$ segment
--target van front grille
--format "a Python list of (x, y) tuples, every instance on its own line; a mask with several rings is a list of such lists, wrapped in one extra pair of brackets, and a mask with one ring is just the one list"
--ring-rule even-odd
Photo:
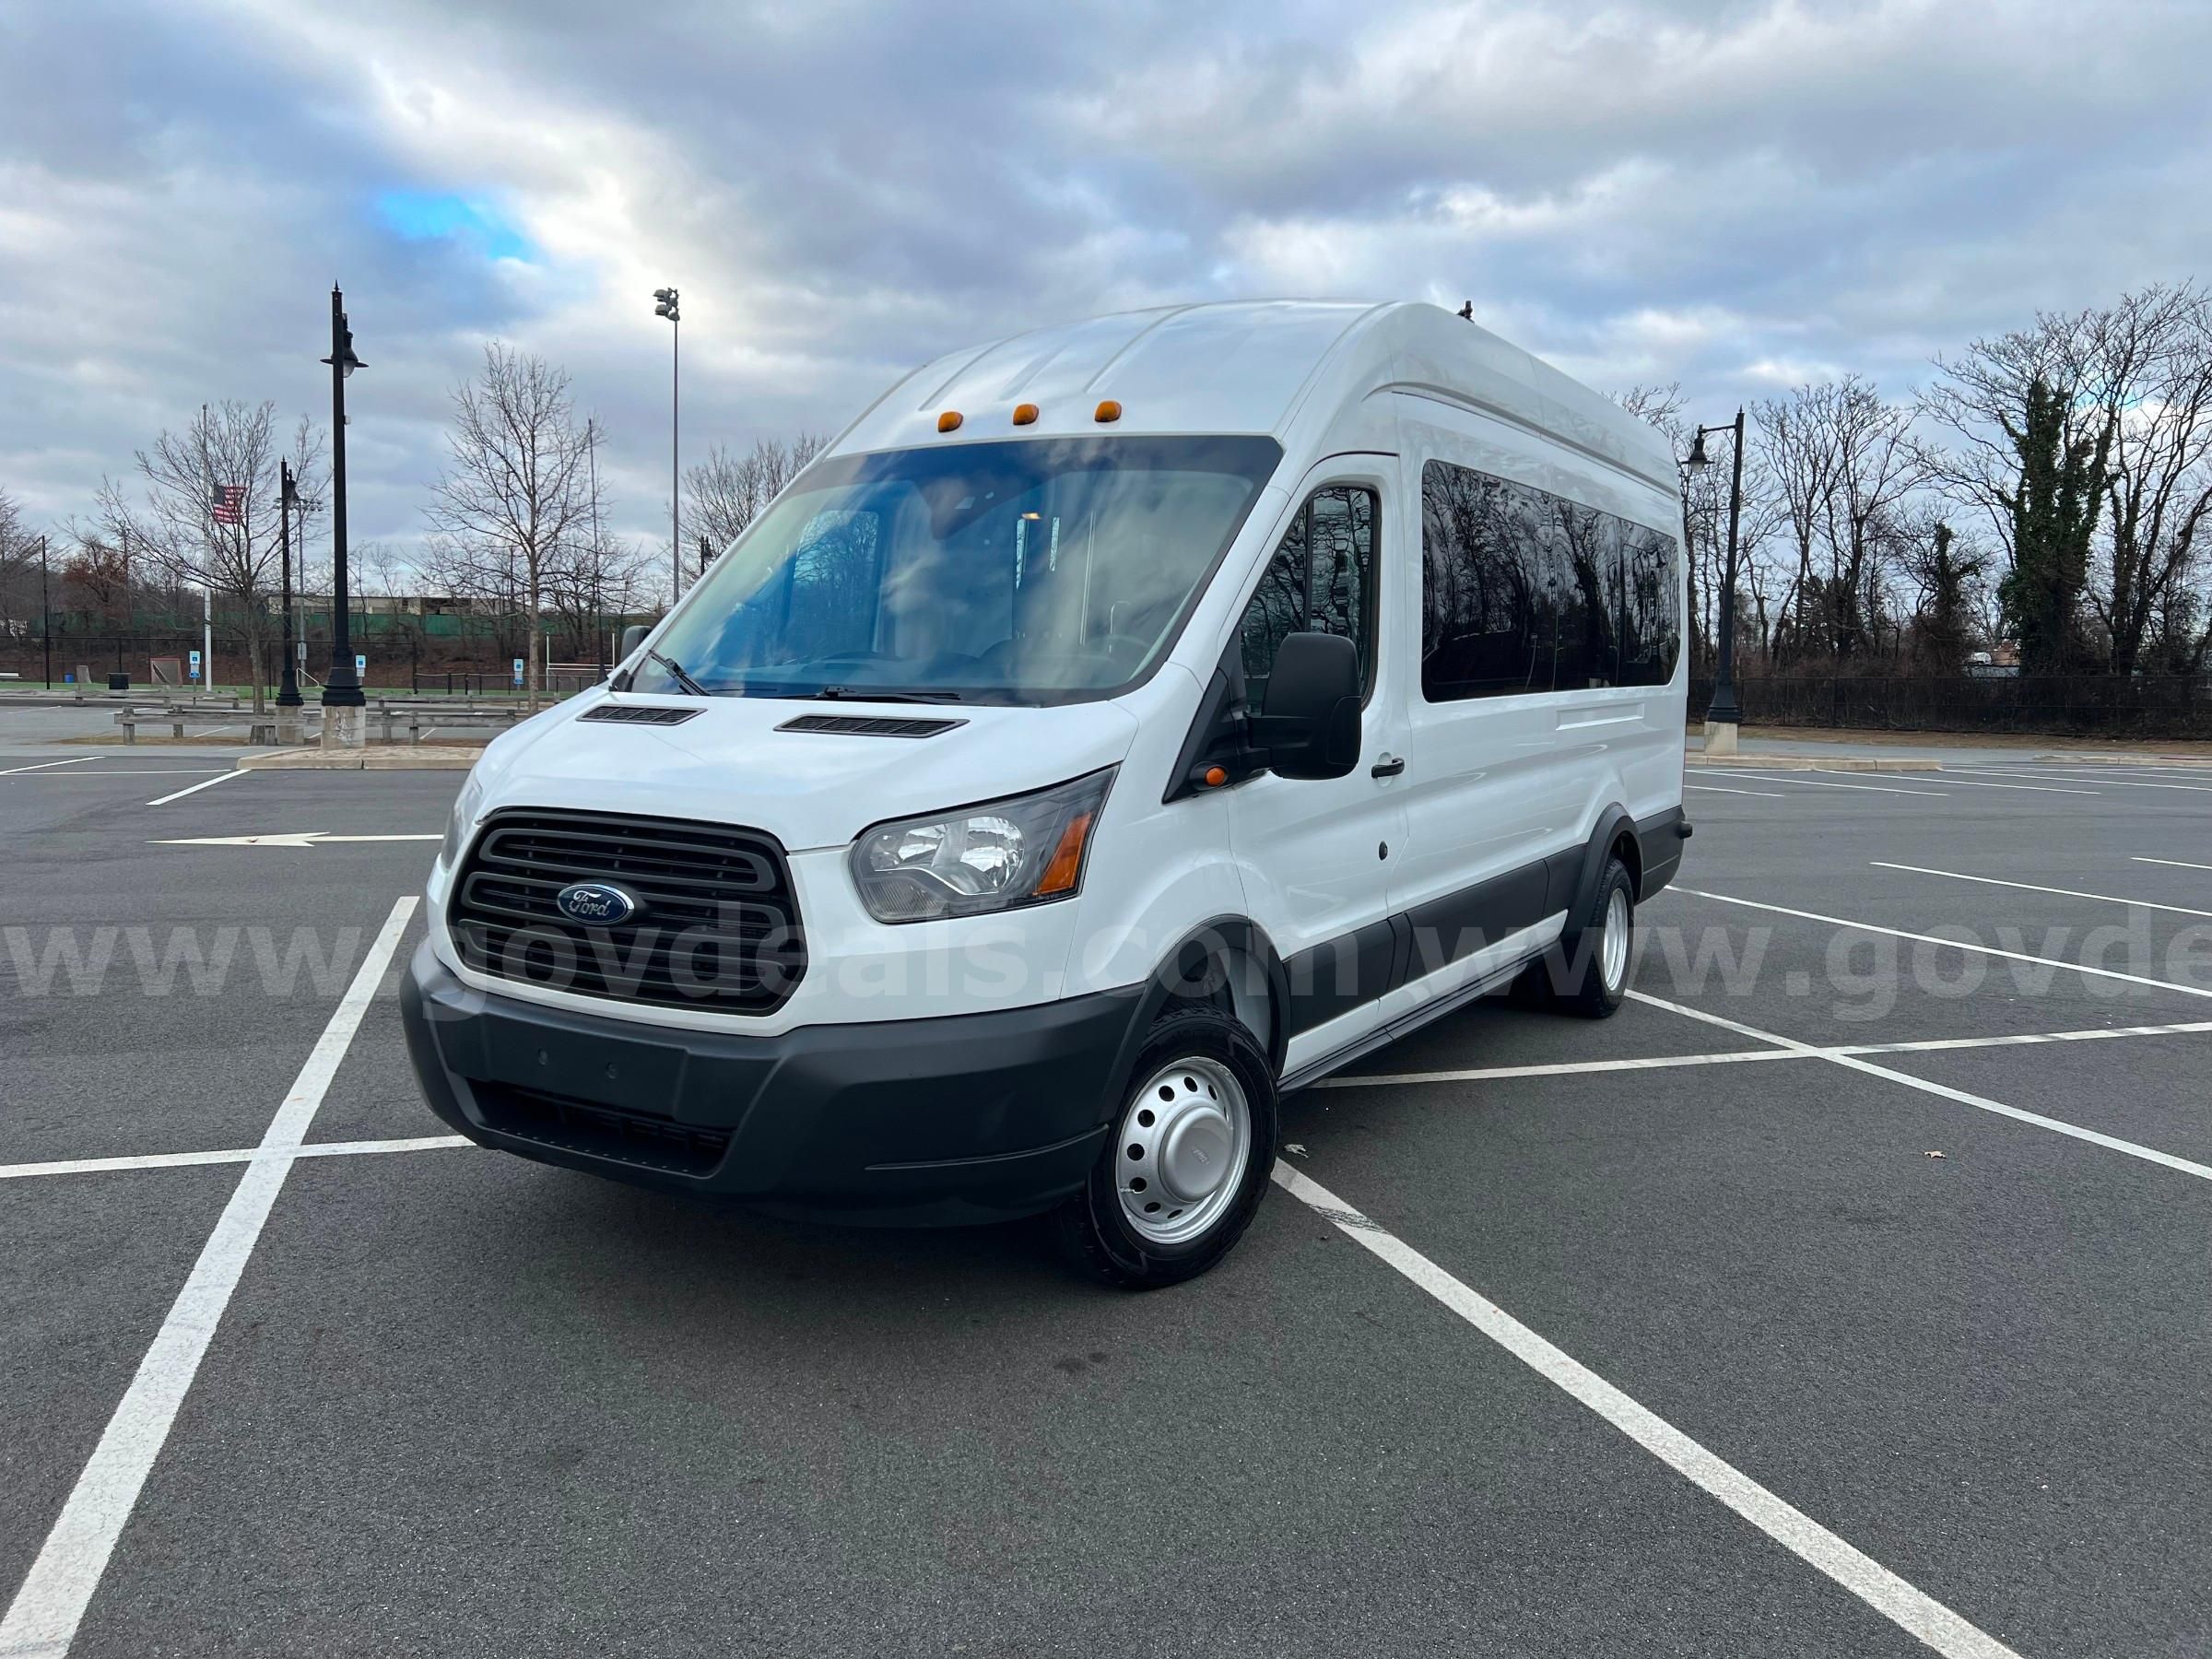
[[(753, 1014), (771, 1012), (788, 999), (806, 970), (806, 949), (797, 905), (781, 843), (758, 830), (683, 820), (524, 809), (492, 814), (461, 865), (449, 910), (450, 929), (464, 963), (481, 973), (586, 995), (656, 1005)], [(637, 903), (635, 913), (613, 924), (573, 921), (557, 904), (562, 890), (581, 883), (617, 886)]]

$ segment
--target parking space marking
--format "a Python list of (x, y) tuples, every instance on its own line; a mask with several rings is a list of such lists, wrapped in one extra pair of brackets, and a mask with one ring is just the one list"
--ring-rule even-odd
[(212, 771), (229, 772), (232, 768), (189, 768), (95, 769), (90, 771), (65, 773), (38, 773), (28, 781), (60, 781), (86, 776), (107, 776), (112, 775), (136, 776), (203, 774)]
[(1786, 1050), (1763, 1049), (1698, 1054), (1657, 1056), (1394, 1074), (1340, 1075), (1321, 1079), (1311, 1087), (1318, 1088), (1345, 1088), (1411, 1084), (1572, 1076), (1600, 1073), (1750, 1063), (1806, 1058), (1806, 1054)]
[(2063, 969), (2088, 976), (2107, 979), (2201, 997), (2212, 997), (2212, 989), (2002, 948), (1874, 924), (1677, 886), (1669, 889), (1685, 895), (1817, 922), (1856, 931), (1926, 943), (1965, 952)]
[(2206, 864), (2177, 860), (2141, 856), (2135, 856), (2131, 861), (2152, 865), (2204, 870), (2212, 870), (2212, 864)]
[(1893, 1042), (1798, 1047), (1436, 1071), (1332, 1077), (1311, 1085), (1318, 1089), (1553, 1077), (1855, 1055), (1897, 1054), (2190, 1034), (2212, 1034), (2212, 1020), (2119, 1028), (2090, 1028), (2052, 1032), (1914, 1040)]
[(1873, 866), (2028, 891), (2096, 900), (2199, 917), (2212, 918), (2212, 912), (2137, 899), (2057, 888), (1932, 868), (1870, 860)]
[(1278, 1161), (1272, 1171), (1276, 1182), (1485, 1335), (1646, 1451), (1820, 1572), (1947, 1659), (2020, 1659), (2018, 1653), (1840, 1537), (1627, 1394), (1381, 1226), (1300, 1172)]
[(149, 806), (156, 806), (169, 803), (214, 786), (231, 778), (247, 775), (243, 768), (221, 773), (217, 776), (146, 803)]
[[(2212, 793), (2212, 785), (2157, 782), (2100, 776), (2093, 778), (2074, 780), (2098, 782), (2100, 786), (2178, 790), (2187, 792)], [(2071, 774), (2053, 772), (2024, 773), (2002, 771), (1985, 771), (1979, 769), (1956, 769), (1971, 771), (1975, 775), (2006, 778), (2032, 777), (2045, 777), (2067, 780)]]
[(87, 756), (9, 768), (0, 771), (0, 776), (9, 776), (41, 771), (60, 767), (85, 764), (92, 760), (106, 758), (100, 756)]
[(26, 1162), (0, 1165), (0, 1180), (33, 1177), (206, 1166), (274, 1159), (363, 1155), (466, 1147), (476, 1145), (459, 1135), (326, 1143), (307, 1143), (295, 1147), (240, 1147), (215, 1150)]
[(1947, 769), (1942, 778), (1947, 788), (1959, 786), (2044, 793), (2062, 793), (2083, 795), (2097, 795), (2101, 792), (2092, 788), (2065, 787), (2057, 785), (2004, 782), (1961, 777)]
[(1688, 790), (1703, 792), (1761, 796), (1767, 798), (1788, 798), (1785, 792), (1773, 792), (1729, 788), (1721, 786), (1699, 785), (1686, 782), (1684, 786)]
[(1824, 782), (1795, 773), (1774, 777), (1759, 774), (1729, 772), (1725, 773), (1700, 772), (1697, 775), (1727, 775), (1746, 778), (1751, 781), (1797, 784), (1804, 787), (1836, 789), (1909, 795), (1940, 796), (1947, 792), (1938, 790), (1902, 789), (1892, 786), (1876, 785), (1853, 782)]
[(1877, 1065), (1855, 1055), (1816, 1050), (1791, 1038), (1766, 1031), (1702, 1010), (1632, 990), (1626, 994), (1636, 1000), (1744, 1035), (1811, 1053), (1832, 1064), (1903, 1085), (1909, 1088), (2119, 1152), (2198, 1179), (2212, 1181), (2212, 1167), (1962, 1090)]
[[(65, 1654), (276, 1201), (293, 1160), (291, 1156), (251, 1159), (0, 1624), (0, 1654), (56, 1659)], [(258, 1151), (298, 1150), (398, 947), (418, 901), (408, 895), (398, 900), (263, 1136)]]

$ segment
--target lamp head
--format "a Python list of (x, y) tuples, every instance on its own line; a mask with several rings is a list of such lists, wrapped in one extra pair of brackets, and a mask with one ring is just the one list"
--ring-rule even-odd
[(1697, 435), (1691, 451), (1685, 463), (1686, 469), (1693, 475), (1703, 472), (1710, 464), (1705, 446), (1705, 434), (1700, 430)]
[(319, 360), (324, 364), (337, 366), (342, 378), (348, 379), (355, 371), (366, 365), (354, 353), (351, 332), (346, 318), (341, 314), (337, 345), (331, 356)]

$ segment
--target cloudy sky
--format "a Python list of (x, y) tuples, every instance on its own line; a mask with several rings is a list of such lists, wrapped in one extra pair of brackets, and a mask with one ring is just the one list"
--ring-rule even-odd
[(0, 0), (0, 482), (38, 526), (86, 510), (100, 477), (208, 399), (241, 398), (327, 417), (327, 288), (342, 279), (366, 371), (352, 382), (353, 534), (409, 543), (441, 453), (446, 394), (494, 336), (562, 363), (606, 427), (622, 525), (653, 535), (665, 511), (669, 341), (650, 290), (683, 289), (685, 450), (841, 423), (904, 368), (950, 347), (1039, 323), (1171, 300), (1261, 296), (1472, 298), (1483, 321), (1603, 389), (1680, 379), (1703, 418), (1724, 419), (1740, 397), (1853, 369), (1902, 394), (1940, 349), (2152, 280), (2212, 275), (2212, 7), (2200, 0), (1905, 0), (1872, 5), (1242, 0), (894, 4), (841, 0), (638, 5), (400, 0)]

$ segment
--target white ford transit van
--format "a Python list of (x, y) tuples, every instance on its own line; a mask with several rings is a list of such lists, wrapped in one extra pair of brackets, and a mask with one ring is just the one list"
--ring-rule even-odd
[(1652, 428), (1471, 323), (1422, 304), (1243, 303), (1112, 315), (953, 354), (902, 380), (810, 465), (600, 687), (494, 741), (462, 791), (428, 888), (429, 933), (403, 993), (411, 1056), (436, 1112), (480, 1144), (653, 1186), (849, 1218), (958, 1222), (1053, 1209), (1079, 1257), (1117, 1284), (1158, 1286), (1203, 1271), (1239, 1238), (1269, 1185), (1280, 1096), (1516, 977), (1576, 1013), (1606, 1015), (1623, 996), (1634, 914), (1680, 863), (1687, 670), (1676, 461)]

